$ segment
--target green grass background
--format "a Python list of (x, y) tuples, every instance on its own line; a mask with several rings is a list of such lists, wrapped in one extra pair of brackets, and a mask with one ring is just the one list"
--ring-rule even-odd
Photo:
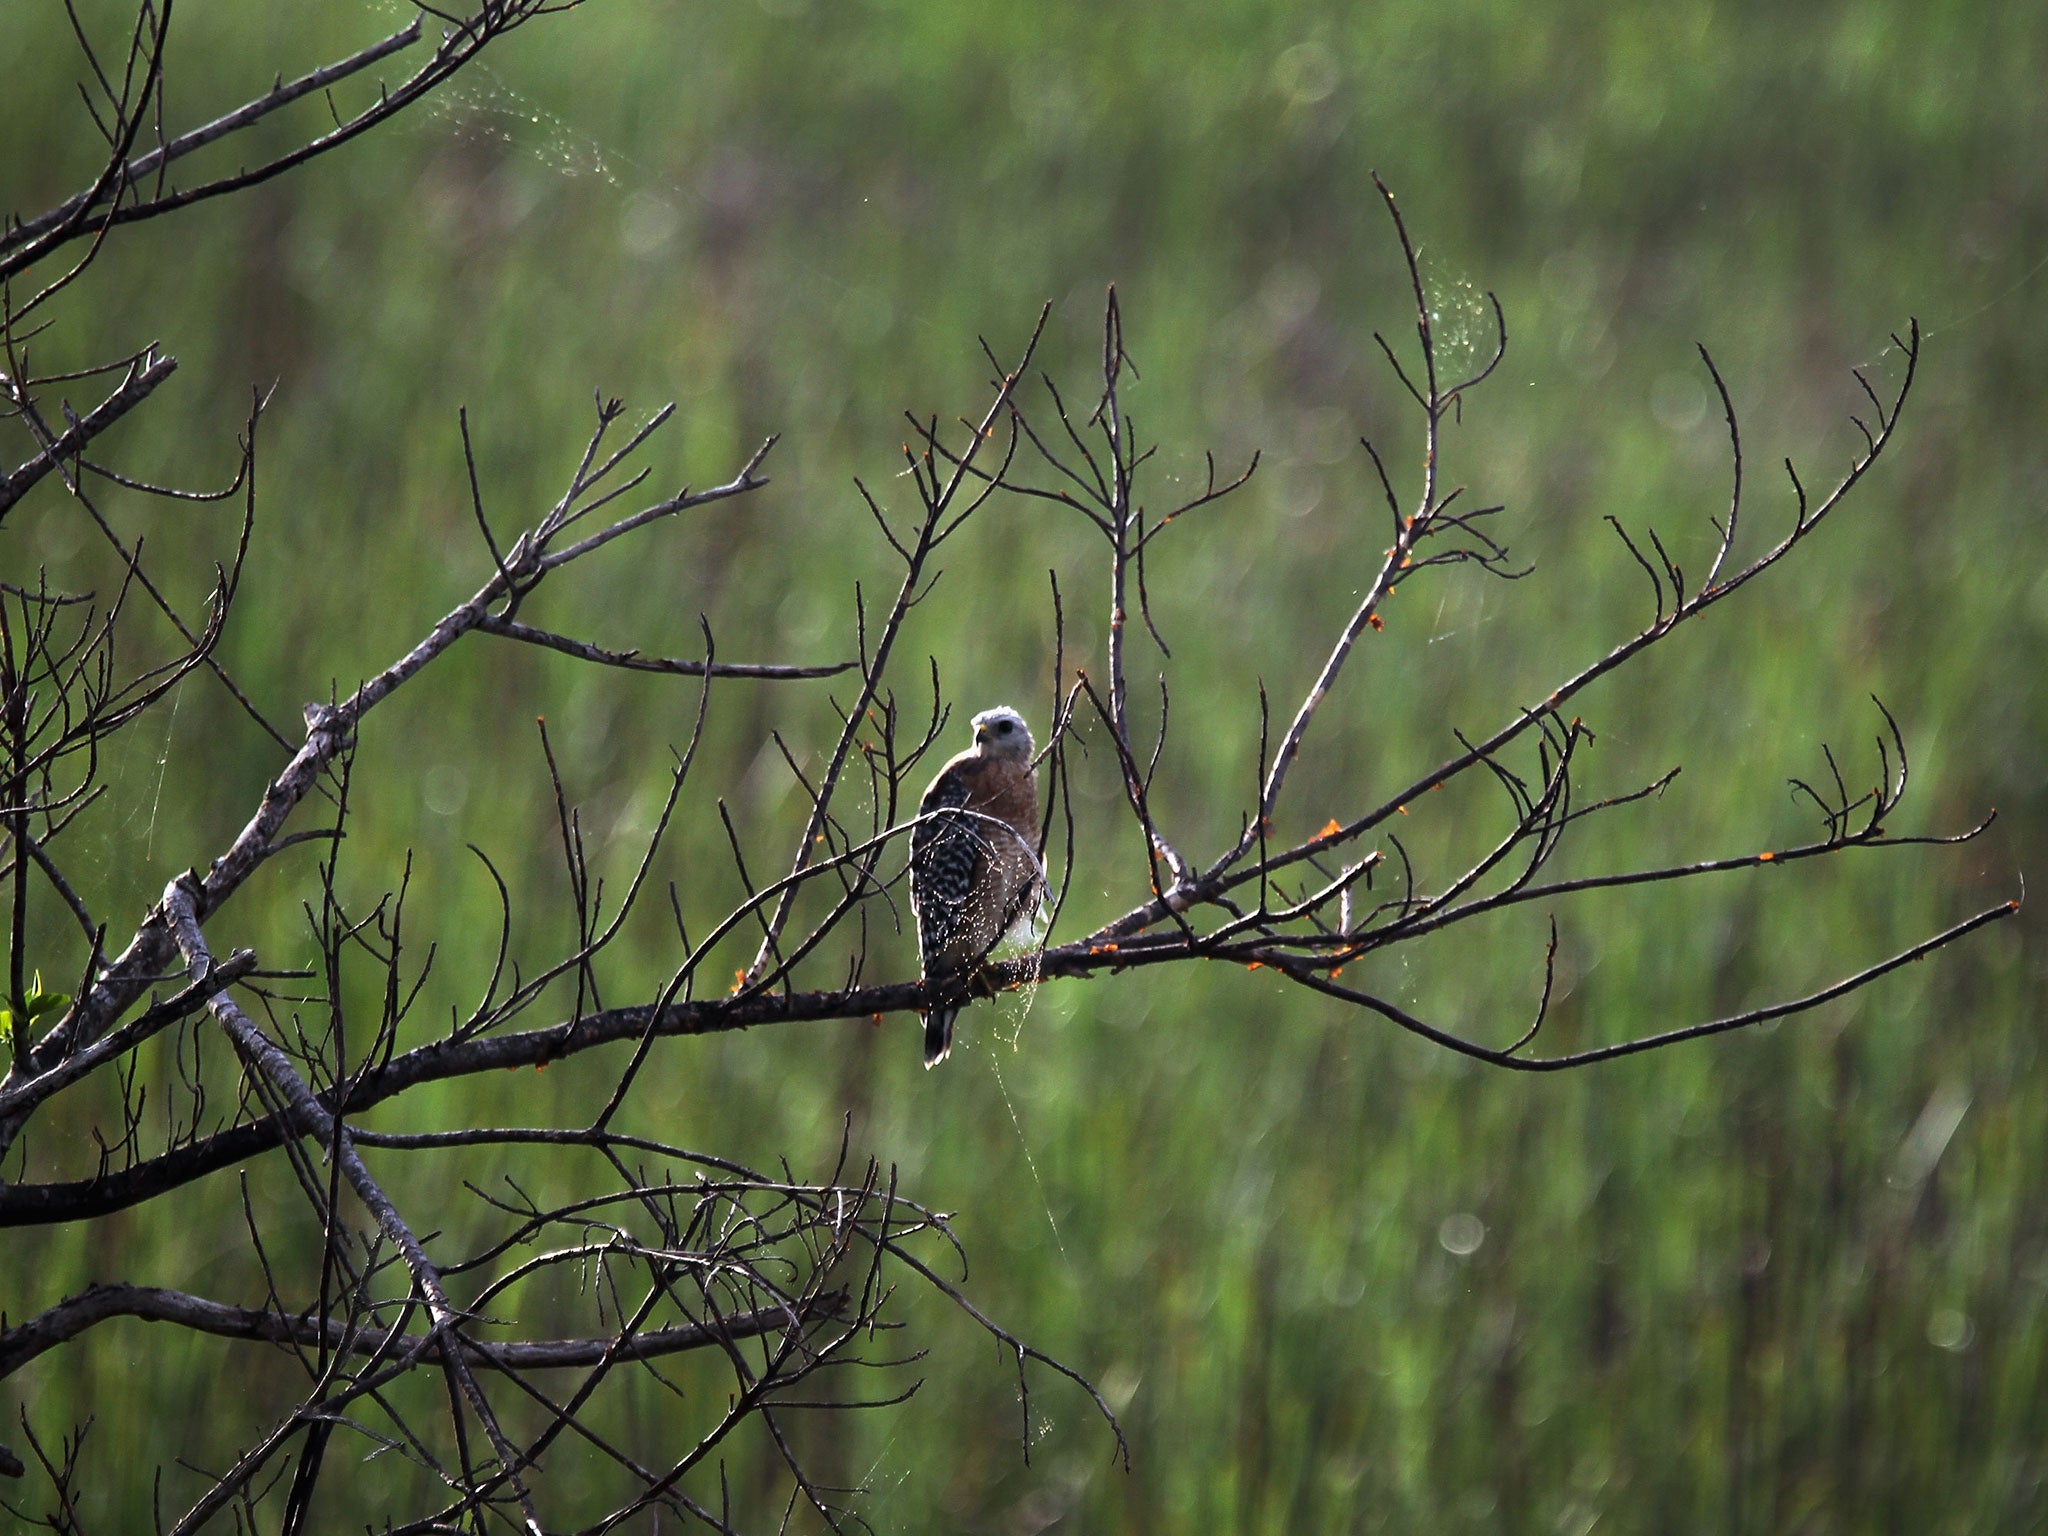
[[(1510, 355), (1449, 437), (1446, 474), (1507, 509), (1500, 531), (1537, 572), (1514, 586), (1461, 570), (1404, 586), (1323, 716), (1293, 786), (1297, 831), (1372, 803), (1641, 624), (1645, 583), (1602, 519), (1655, 525), (1697, 569), (1726, 496), (1725, 436), (1693, 343), (1710, 346), (1743, 415), (1754, 539), (1790, 519), (1778, 460), (1825, 484), (1854, 451), (1852, 366), (1895, 380), (1891, 331), (1926, 326), (1922, 380), (1882, 470), (1792, 564), (1584, 702), (1592, 794), (1686, 769), (1658, 804), (1588, 828), (1571, 867), (1747, 852), (1813, 833), (1785, 779), (1818, 771), (1823, 740), (1869, 776), (1878, 693), (1903, 725), (1917, 779), (1894, 831), (1955, 831), (1996, 806), (1998, 827), (1963, 850), (1885, 853), (1564, 907), (1554, 1046), (1621, 1039), (1814, 986), (2018, 891), (2045, 824), (2048, 493), (2048, 20), (2022, 3), (1313, 4), (607, 3), (529, 28), (401, 125), (248, 196), (126, 232), (58, 307), (38, 360), (66, 368), (159, 340), (181, 372), (112, 442), (125, 469), (152, 480), (226, 478), (251, 384), (270, 385), (256, 544), (223, 659), (278, 719), (385, 664), (482, 580), (455, 419), (468, 406), (488, 508), (504, 534), (552, 503), (581, 446), (594, 389), (679, 413), (650, 451), (656, 486), (721, 480), (771, 431), (775, 483), (556, 577), (531, 618), (605, 643), (688, 653), (706, 614), (726, 659), (831, 660), (849, 653), (854, 579), (872, 598), (894, 580), (851, 477), (904, 508), (901, 413), (977, 413), (989, 369), (1053, 302), (1041, 363), (1087, 398), (1106, 282), (1122, 295), (1139, 433), (1162, 446), (1148, 500), (1262, 449), (1253, 485), (1156, 545), (1153, 592), (1175, 701), (1156, 805), (1184, 849), (1207, 856), (1234, 836), (1255, 772), (1257, 685), (1297, 700), (1386, 542), (1360, 433), (1416, 485), (1415, 422), (1371, 339), (1411, 335), (1399, 258), (1367, 173), (1401, 197), (1454, 353), (1479, 292), (1501, 296)], [(1132, 1438), (1129, 1473), (1080, 1395), (1039, 1372), (1029, 1466), (1009, 1365), (938, 1298), (902, 1289), (924, 1387), (902, 1408), (808, 1425), (808, 1445), (881, 1530), (2015, 1531), (2048, 1527), (2048, 1067), (2038, 1057), (2039, 925), (2031, 913), (1800, 1021), (1554, 1079), (1493, 1074), (1257, 975), (1219, 968), (1064, 983), (966, 1016), (955, 1061), (920, 1072), (912, 1021), (790, 1028), (662, 1047), (621, 1123), (705, 1150), (822, 1173), (841, 1130), (958, 1222), (979, 1304), (1104, 1386)], [(366, 904), (414, 857), (409, 921), (442, 943), (418, 1035), (468, 1003), (487, 968), (496, 901), (464, 842), (482, 845), (520, 891), (519, 946), (539, 959), (569, 933), (534, 716), (544, 714), (610, 882), (624, 881), (696, 702), (691, 685), (608, 675), (477, 638), (390, 700), (363, 735), (342, 887)], [(229, 1460), (249, 1401), (289, 1400), (282, 1363), (112, 1325), (0, 1388), (46, 1434), (92, 1414), (90, 1514), (107, 1530), (145, 1519), (158, 1462)], [(1107, 590), (1093, 537), (1041, 504), (995, 503), (963, 538), (898, 657), (906, 702), (936, 657), (955, 716), (1008, 699), (1042, 723), (1053, 686), (1048, 569), (1068, 596), (1071, 648), (1098, 666)], [(114, 793), (72, 839), (82, 878), (118, 926), (240, 828), (279, 757), (218, 691), (194, 682), (108, 761)], [(656, 868), (703, 915), (737, 895), (710, 794), (726, 794), (759, 869), (785, 861), (802, 811), (767, 731), (815, 754), (831, 740), (825, 685), (720, 684), (684, 824)], [(154, 1208), (0, 1242), (0, 1304), (17, 1317), (95, 1279), (133, 1278), (253, 1304), (236, 1182), (225, 1174)], [(181, 8), (170, 61), (174, 120), (196, 120), (403, 23), (396, 5)], [(95, 168), (60, 14), (16, 3), (0, 28), (0, 181), (10, 210), (38, 212)], [(1451, 1028), (1501, 1041), (1531, 1007), (1545, 930), (1533, 912), (1382, 959), (1371, 982)], [(567, 1123), (601, 1101), (619, 1059), (600, 1054), (513, 1079), (414, 1094), (370, 1124)], [(1078, 764), (1083, 843), (1065, 934), (1134, 905), (1144, 871), (1101, 749)], [(215, 944), (307, 964), (312, 853), (280, 860), (213, 923)], [(231, 514), (111, 498), (195, 606), (232, 539)], [(0, 569), (86, 581), (95, 560), (73, 509), (47, 489), (0, 528)], [(390, 1159), (378, 1171), (452, 1232), (480, 1218), (453, 1180), (507, 1168)], [(377, 1519), (404, 1476), (387, 1460), (329, 1475), (329, 1529)], [(6, 1177), (76, 1175), (96, 1105), (76, 1105), (4, 1169)], [(1478, 796), (1410, 818), (1425, 855), (1482, 845), (1501, 808)], [(651, 921), (607, 973), (609, 1002), (648, 996), (673, 956)], [(252, 1167), (249, 1198), (286, 1248), (305, 1237), (280, 1168)], [(758, 1437), (733, 1445), (732, 1487), (772, 1525), (773, 1454)], [(656, 1443), (685, 1444), (688, 1416), (650, 1394), (616, 1410)], [(54, 915), (37, 913), (37, 961), (75, 966)], [(516, 1170), (537, 1194), (580, 1172), (537, 1160)], [(571, 1508), (582, 1469), (566, 1448), (548, 1471)], [(144, 1063), (159, 1114), (177, 1079), (169, 1057)], [(909, 943), (886, 934), (877, 974), (907, 974)]]

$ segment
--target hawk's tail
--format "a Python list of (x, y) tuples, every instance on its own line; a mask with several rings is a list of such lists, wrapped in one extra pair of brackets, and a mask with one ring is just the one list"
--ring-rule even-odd
[(957, 1007), (945, 1006), (930, 1008), (925, 1017), (924, 1066), (929, 1069), (947, 1058), (951, 1048), (954, 1024), (958, 1011)]

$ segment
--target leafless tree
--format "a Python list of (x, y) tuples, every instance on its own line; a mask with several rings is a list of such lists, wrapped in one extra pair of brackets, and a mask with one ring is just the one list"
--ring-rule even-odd
[[(620, 539), (655, 540), (686, 511), (762, 491), (771, 437), (713, 487), (656, 495), (647, 451), (671, 410), (638, 419), (604, 398), (557, 496), (506, 539), (487, 514), (465, 418), (458, 423), (474, 496), (477, 588), (401, 657), (287, 725), (269, 719), (218, 657), (256, 528), (260, 397), (251, 404), (233, 483), (205, 493), (149, 484), (104, 460), (97, 441), (176, 368), (155, 348), (81, 371), (38, 373), (34, 345), (50, 299), (84, 278), (117, 231), (287, 172), (406, 110), (503, 34), (563, 6), (496, 0), (447, 16), (424, 64), (274, 159), (181, 187), (180, 159), (422, 46), (422, 22), (182, 134), (167, 130), (161, 89), (170, 0), (141, 0), (128, 38), (111, 54), (77, 28), (105, 168), (73, 198), (0, 228), (1, 419), (14, 440), (0, 464), (0, 521), (33, 493), (66, 504), (102, 538), (118, 578), (108, 593), (70, 592), (19, 571), (0, 584), (0, 878), (9, 916), (0, 1115), (0, 1226), (57, 1228), (149, 1206), (260, 1159), (282, 1159), (303, 1198), (293, 1231), (269, 1231), (246, 1194), (228, 1225), (259, 1283), (233, 1301), (137, 1281), (98, 1285), (0, 1327), (0, 1380), (33, 1368), (108, 1319), (144, 1318), (211, 1338), (290, 1390), (280, 1412), (249, 1401), (235, 1459), (158, 1484), (159, 1526), (306, 1529), (329, 1498), (399, 1530), (609, 1529), (659, 1509), (726, 1531), (738, 1523), (719, 1458), (741, 1424), (756, 1423), (781, 1455), (789, 1499), (835, 1530), (861, 1522), (845, 1490), (814, 1476), (787, 1426), (798, 1414), (882, 1406), (914, 1391), (899, 1374), (870, 1396), (826, 1383), (919, 1355), (888, 1347), (892, 1289), (905, 1279), (942, 1293), (1015, 1360), (1029, 1446), (1032, 1366), (1064, 1376), (1101, 1411), (1115, 1454), (1123, 1433), (1087, 1380), (982, 1314), (947, 1268), (960, 1255), (944, 1220), (871, 1162), (803, 1180), (615, 1128), (659, 1042), (771, 1023), (887, 1015), (1017, 987), (1186, 961), (1258, 966), (1457, 1052), (1516, 1071), (1570, 1068), (1808, 1011), (2017, 910), (2001, 901), (1814, 991), (1558, 1055), (1536, 1053), (1554, 985), (1556, 916), (1523, 1025), (1479, 1037), (1428, 1020), (1341, 973), (1376, 953), (1531, 903), (1552, 914), (1583, 892), (1973, 837), (1889, 831), (1909, 783), (1903, 732), (1886, 711), (1868, 789), (1825, 754), (1825, 774), (1794, 784), (1820, 817), (1814, 839), (1794, 847), (1562, 877), (1549, 870), (1579, 824), (1655, 798), (1671, 776), (1592, 800), (1577, 792), (1585, 729), (1572, 701), (1790, 557), (1863, 480), (1895, 433), (1918, 359), (1918, 329), (1899, 339), (1901, 376), (1864, 387), (1863, 452), (1826, 493), (1811, 496), (1789, 464), (1789, 517), (1772, 538), (1751, 536), (1736, 414), (1711, 358), (1701, 359), (1725, 406), (1733, 484), (1705, 573), (1689, 577), (1654, 531), (1614, 530), (1651, 587), (1644, 626), (1441, 760), (1406, 772), (1313, 832), (1290, 833), (1289, 774), (1395, 587), (1463, 565), (1505, 580), (1519, 575), (1494, 519), (1439, 476), (1444, 429), (1501, 361), (1507, 331), (1468, 377), (1447, 377), (1409, 232), (1381, 187), (1413, 288), (1414, 344), (1380, 343), (1419, 420), (1420, 485), (1404, 503), (1377, 450), (1364, 446), (1386, 554), (1297, 704), (1261, 720), (1239, 833), (1193, 856), (1157, 789), (1172, 695), (1163, 669), (1151, 741), (1133, 727), (1132, 643), (1154, 626), (1145, 569), (1154, 542), (1252, 477), (1217, 472), (1166, 511), (1146, 510), (1147, 462), (1122, 399), (1130, 365), (1114, 293), (1084, 410), (1031, 368), (1047, 315), (1008, 361), (983, 346), (995, 375), (979, 408), (954, 426), (912, 417), (901, 507), (855, 486), (896, 571), (887, 603), (858, 598), (852, 660), (818, 665), (716, 659), (620, 652), (522, 620), (526, 600), (556, 573)], [(695, 723), (625, 890), (607, 895), (551, 749), (546, 758), (564, 856), (573, 943), (538, 962), (513, 955), (516, 891), (493, 870), (505, 914), (489, 983), (465, 1005), (436, 1004), (403, 880), (366, 911), (342, 897), (343, 830), (380, 785), (355, 782), (355, 744), (372, 710), (474, 634), (691, 682)], [(876, 973), (907, 949), (870, 943), (901, 924), (901, 892), (918, 788), (948, 718), (942, 678), (899, 644), (960, 532), (992, 502), (1084, 518), (1102, 535), (1106, 655), (1067, 655), (1064, 592), (1049, 584), (1059, 650), (1043, 764), (1052, 925), (1044, 944), (939, 984)], [(239, 831), (205, 867), (180, 874), (132, 926), (87, 901), (64, 837), (110, 806), (103, 754), (185, 682), (222, 688), (275, 747), (275, 771)], [(714, 686), (804, 686), (829, 679), (840, 728), (814, 755), (773, 735), (808, 808), (792, 848), (737, 822), (691, 780)], [(604, 1108), (586, 1124), (375, 1131), (415, 1089), (629, 1045)], [(156, 563), (102, 508), (109, 494), (237, 507), (203, 612), (180, 608)], [(284, 972), (230, 937), (255, 875), (279, 858), (317, 861), (313, 969)], [(39, 1425), (24, 1411), (0, 1468), (47, 1491), (8, 1502), (18, 1517), (73, 1532), (91, 1449), (84, 1426)], [(490, 1147), (508, 1174), (460, 1239), (436, 1235), (389, 1193), (392, 1169)], [(670, 826), (697, 815), (721, 817), (744, 898), (716, 913), (646, 902)], [(1390, 828), (1431, 790), (1466, 778), (1497, 787), (1497, 821), (1469, 861), (1427, 869)], [(642, 910), (673, 924), (674, 970), (653, 996), (605, 1005), (615, 942)], [(1071, 785), (1080, 773), (1114, 773), (1138, 836), (1126, 860), (1076, 846)], [(1066, 935), (1059, 911), (1081, 872), (1129, 897), (1121, 917)], [(542, 1458), (572, 1440), (609, 1467), (610, 1483), (545, 1479)], [(724, 1396), (683, 1395), (665, 1369), (687, 1355), (724, 1362)], [(539, 1157), (577, 1169), (573, 1196), (528, 1197), (520, 1170)], [(337, 1437), (383, 1452), (373, 1497), (327, 1452)], [(675, 1395), (656, 1428), (606, 1407), (632, 1391)], [(91, 1154), (29, 1134), (59, 1118), (91, 1127)], [(568, 1296), (587, 1321), (578, 1335), (534, 1336)], [(144, 1081), (182, 1084), (172, 1113), (144, 1118)], [(344, 1005), (369, 975), (383, 1003), (368, 1020)], [(30, 934), (54, 912), (69, 952)], [(164, 1425), (163, 1461), (182, 1460), (177, 1425)]]

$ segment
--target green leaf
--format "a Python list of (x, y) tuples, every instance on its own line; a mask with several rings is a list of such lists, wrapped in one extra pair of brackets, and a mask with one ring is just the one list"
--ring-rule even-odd
[(39, 969), (22, 1001), (23, 1009), (18, 1019), (13, 1008), (0, 1008), (0, 1040), (12, 1047), (22, 1029), (32, 1030), (40, 1019), (59, 1013), (68, 1005), (71, 999), (69, 994), (44, 991), (42, 978)]

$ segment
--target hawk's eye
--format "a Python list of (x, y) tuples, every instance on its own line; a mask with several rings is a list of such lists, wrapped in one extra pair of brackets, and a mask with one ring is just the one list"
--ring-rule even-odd
[(1001, 734), (1009, 734), (1013, 728), (1013, 723), (1007, 720), (998, 722), (997, 729)]

